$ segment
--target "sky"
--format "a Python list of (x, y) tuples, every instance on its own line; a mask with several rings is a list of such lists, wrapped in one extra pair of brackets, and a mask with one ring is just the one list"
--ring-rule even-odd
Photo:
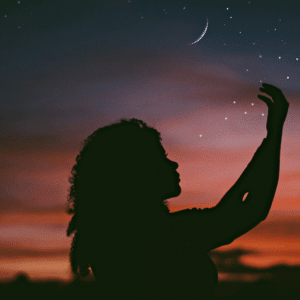
[[(178, 162), (182, 192), (180, 196), (169, 200), (171, 211), (194, 207), (204, 208), (216, 205), (241, 175), (266, 135), (267, 105), (257, 97), (263, 81), (281, 89), (290, 105), (283, 131), (280, 164), (280, 177), (270, 214), (265, 222), (232, 243), (229, 247), (255, 247), (263, 251), (263, 246), (256, 246), (264, 240), (275, 251), (299, 251), (299, 239), (295, 233), (299, 225), (300, 208), (298, 143), (297, 134), (299, 129), (300, 61), (299, 19), (300, 7), (298, 1), (219, 1), (114, 0), (108, 1), (22, 1), (4, 1), (0, 4), (1, 72), (0, 89), (1, 151), (0, 161), (2, 172), (0, 191), (0, 247), (4, 254), (1, 258), (0, 276), (5, 279), (21, 269), (36, 278), (51, 276), (65, 278), (70, 276), (68, 255), (71, 239), (66, 236), (66, 229), (71, 216), (64, 212), (70, 185), (68, 179), (83, 140), (98, 128), (126, 118), (139, 118), (162, 133), (162, 143), (170, 159)], [(253, 263), (259, 265), (257, 256)]]

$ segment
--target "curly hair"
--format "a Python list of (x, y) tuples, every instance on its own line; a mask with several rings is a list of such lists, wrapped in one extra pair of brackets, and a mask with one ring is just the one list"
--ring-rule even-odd
[(99, 212), (107, 212), (106, 208), (110, 208), (114, 205), (122, 205), (122, 194), (129, 193), (131, 189), (143, 189), (142, 180), (143, 180), (142, 171), (146, 164), (152, 163), (150, 154), (149, 143), (161, 143), (161, 137), (159, 132), (142, 121), (134, 118), (128, 120), (123, 118), (119, 122), (97, 129), (81, 143), (82, 149), (76, 158), (76, 162), (72, 169), (69, 179), (71, 186), (69, 190), (66, 214), (73, 214), (67, 229), (67, 237), (74, 233), (69, 256), (72, 273), (76, 276), (80, 276), (85, 277), (90, 274), (89, 253), (88, 255), (89, 242), (99, 227), (99, 220), (106, 218), (104, 214), (99, 219)]

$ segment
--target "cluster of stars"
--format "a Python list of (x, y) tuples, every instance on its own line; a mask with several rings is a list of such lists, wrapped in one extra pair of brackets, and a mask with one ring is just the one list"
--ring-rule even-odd
[[(281, 42), (285, 45), (286, 43), (286, 41), (285, 43), (282, 39)], [(261, 58), (264, 56), (260, 54), (258, 57)], [(279, 56), (278, 57), (279, 60), (283, 57)], [(300, 60), (298, 59), (300, 58), (296, 57), (296, 61)], [(228, 12), (229, 8), (229, 7), (227, 7), (226, 9)], [(291, 77), (287, 76), (286, 79), (288, 79)], [(274, 28), (274, 31), (278, 30), (276, 29), (278, 28)], [(253, 41), (253, 45), (256, 45), (255, 41), (254, 43)], [(248, 70), (250, 69), (246, 69), (246, 72), (250, 71)], [(270, 30), (266, 29), (267, 32), (270, 32), (268, 31)], [(230, 16), (230, 19), (232, 19), (232, 16)], [(241, 34), (241, 31), (239, 31), (239, 34)], [(222, 44), (225, 46), (226, 44), (227, 43)], [(281, 22), (281, 19), (278, 20)], [(249, 4), (251, 3), (249, 2), (248, 2)], [(223, 25), (226, 26), (226, 24)], [(259, 81), (262, 82), (262, 80)], [(257, 42), (259, 41), (258, 39)]]
[[(251, 118), (240, 120), (237, 123), (237, 125), (239, 125), (242, 127), (249, 128), (252, 130), (254, 130), (253, 133), (260, 133), (264, 134), (264, 132), (261, 125), (258, 130), (257, 126), (255, 129), (255, 125), (256, 124), (259, 122), (266, 119), (264, 112), (263, 114), (262, 112), (261, 117)], [(221, 140), (221, 135), (225, 134), (227, 132), (221, 129), (219, 133), (215, 136), (218, 138), (220, 138), (218, 142), (217, 140), (216, 143), (219, 143), (225, 141), (225, 145), (227, 140), (228, 143), (229, 142), (233, 142), (238, 143), (247, 140), (233, 140), (229, 138), (222, 138)], [(288, 126), (290, 123), (290, 117), (288, 117), (287, 122)], [(225, 117), (225, 121), (227, 121), (229, 117)], [(199, 136), (200, 138), (204, 135), (200, 134)], [(233, 101), (233, 104), (236, 104), (236, 101)], [(254, 103), (251, 103), (252, 106), (254, 106)], [(247, 112), (244, 112), (244, 114), (247, 114)], [(252, 124), (254, 122), (256, 123), (254, 124)], [(266, 126), (263, 127), (266, 128)], [(254, 126), (250, 126), (253, 125), (254, 125)]]
[[(241, 120), (239, 120), (237, 124), (243, 127), (249, 128), (250, 127), (253, 131), (254, 129), (253, 133), (257, 133), (255, 132), (261, 133), (265, 133), (260, 125), (259, 129), (255, 130), (254, 126), (248, 126), (251, 125), (256, 125), (251, 123), (255, 122), (256, 124), (262, 120), (265, 120), (264, 115), (264, 113), (262, 113), (261, 117), (252, 118)], [(247, 140), (233, 140), (229, 138), (223, 138), (218, 141), (216, 141), (216, 143), (225, 142), (225, 146), (227, 142), (233, 142), (238, 143)], [(220, 138), (222, 134), (223, 136), (226, 132), (221, 129), (219, 133), (215, 136)], [(288, 126), (290, 123), (290, 117), (288, 117), (287, 122)], [(227, 121), (229, 117), (225, 117), (225, 121)], [(259, 59), (260, 58), (264, 57), (261, 55), (259, 55)], [(298, 61), (299, 59), (297, 56), (296, 60)], [(246, 69), (247, 73), (250, 69)], [(236, 100), (232, 103), (236, 104)], [(274, 31), (278, 30), (275, 27)], [(279, 56), (278, 59), (281, 59), (281, 56)], [(252, 106), (254, 106), (254, 103), (251, 103)], [(204, 135), (199, 135), (200, 138)], [(244, 111), (245, 115), (248, 113)], [(228, 6), (226, 9), (229, 10)], [(238, 33), (241, 34), (241, 31)], [(252, 44), (255, 45), (255, 42)], [(286, 78), (289, 79), (289, 76)], [(229, 17), (232, 18), (232, 16)], [(281, 19), (278, 20), (281, 21)], [(266, 31), (269, 32), (269, 30)], [(283, 40), (280, 41), (283, 42)], [(285, 41), (284, 44), (286, 44)], [(262, 82), (262, 80), (259, 81)], [(226, 25), (225, 23), (224, 26)]]
[[(264, 120), (265, 120), (265, 118), (261, 118), (257, 117), (258, 118), (251, 118), (244, 120), (239, 120), (238, 125), (242, 126), (243, 127), (249, 128), (250, 127), (253, 131), (254, 129), (253, 133), (260, 133), (261, 131), (262, 135), (264, 132), (261, 125), (259, 128), (260, 129), (255, 130), (255, 126), (250, 126), (256, 124), (250, 124), (254, 122), (257, 124), (259, 121)], [(223, 138), (216, 142), (217, 143), (225, 142), (225, 146), (227, 143), (228, 142), (233, 142), (237, 143), (245, 141), (248, 141), (243, 139), (239, 140), (233, 140), (229, 138)], [(227, 132), (222, 132), (222, 130), (220, 130), (220, 132), (215, 136), (220, 138), (221, 136), (221, 134), (225, 134)], [(290, 123), (290, 117), (288, 117), (287, 121), (288, 126)], [(202, 135), (198, 135), (201, 137), (202, 137)], [(261, 115), (264, 116), (264, 114)], [(225, 119), (227, 119), (226, 117)], [(294, 124), (293, 122), (292, 124)]]

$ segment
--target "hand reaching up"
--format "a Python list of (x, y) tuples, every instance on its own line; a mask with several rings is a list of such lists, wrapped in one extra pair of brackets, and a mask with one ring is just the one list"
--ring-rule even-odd
[(289, 104), (285, 97), (280, 89), (270, 84), (264, 83), (261, 85), (264, 86), (258, 90), (265, 93), (270, 96), (272, 100), (266, 96), (258, 95), (258, 98), (265, 102), (267, 104), (268, 108), (267, 130), (269, 134), (270, 133), (277, 132), (277, 130), (282, 130), (286, 117), (288, 112)]

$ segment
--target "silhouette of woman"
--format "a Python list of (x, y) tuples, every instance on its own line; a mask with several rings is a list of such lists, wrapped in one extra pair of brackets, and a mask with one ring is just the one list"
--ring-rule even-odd
[[(140, 120), (134, 119), (121, 121), (98, 129), (87, 138), (72, 170), (71, 187), (68, 201), (73, 203), (73, 207), (67, 209), (67, 213), (74, 214), (67, 230), (67, 236), (75, 232), (70, 253), (70, 260), (73, 273), (85, 276), (90, 272), (90, 266), (99, 285), (99, 295), (104, 299), (118, 299), (122, 298), (141, 299), (212, 299), (217, 288), (218, 278), (217, 269), (208, 255), (209, 251), (231, 242), (254, 227), (267, 217), (274, 197), (278, 181), (281, 138), (283, 126), (289, 105), (281, 91), (272, 85), (264, 84), (260, 90), (271, 96), (274, 102), (264, 96), (257, 96), (268, 105), (269, 111), (267, 125), (268, 135), (239, 179), (215, 207), (200, 209), (187, 209), (170, 214), (165, 200), (180, 195), (179, 175), (176, 170), (179, 165), (168, 158), (161, 143), (160, 133)], [(248, 193), (246, 198), (243, 202), (243, 196)]]

